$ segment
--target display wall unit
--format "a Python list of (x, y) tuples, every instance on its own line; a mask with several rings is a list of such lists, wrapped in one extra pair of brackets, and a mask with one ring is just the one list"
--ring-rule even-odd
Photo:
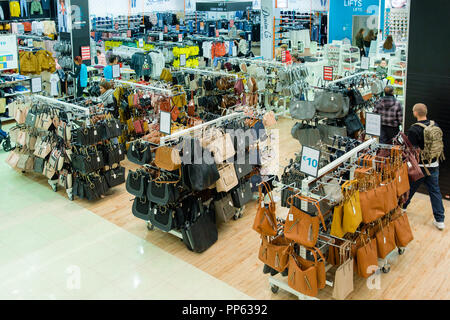
[[(31, 78), (26, 76), (18, 75), (17, 74), (13, 75), (8, 74), (8, 75), (0, 73), (0, 88), (1, 92), (0, 99), (5, 99), (5, 110), (0, 110), (0, 120), (2, 123), (14, 120), (14, 114), (11, 113), (8, 107), (9, 102), (15, 98), (19, 96), (28, 95), (31, 93)], [(1, 79), (5, 79), (5, 77), (12, 80), (2, 81)]]
[(342, 76), (343, 75), (350, 73), (351, 74), (355, 73), (358, 69), (360, 64), (360, 52), (358, 48), (352, 46), (344, 45), (341, 49), (340, 56), (339, 54), (340, 59), (339, 64), (339, 72)]
[(394, 88), (394, 93), (400, 101), (401, 100), (404, 105), (405, 100), (406, 81), (407, 69), (405, 63), (401, 62), (397, 59), (393, 59), (389, 61), (388, 76), (394, 78), (394, 82), (392, 85)]
[(386, 8), (385, 12), (384, 23), (384, 32), (385, 38), (388, 34), (392, 36), (395, 43), (407, 43), (408, 32), (409, 18), (409, 14), (408, 9), (396, 9)]

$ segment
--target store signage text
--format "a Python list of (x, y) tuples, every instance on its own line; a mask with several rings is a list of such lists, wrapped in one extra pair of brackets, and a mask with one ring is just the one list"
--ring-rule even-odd
[(272, 38), (272, 35), (270, 31), (269, 30), (269, 19), (270, 13), (268, 8), (266, 7), (262, 7), (261, 11), (263, 16), (264, 29), (264, 38), (268, 39)]

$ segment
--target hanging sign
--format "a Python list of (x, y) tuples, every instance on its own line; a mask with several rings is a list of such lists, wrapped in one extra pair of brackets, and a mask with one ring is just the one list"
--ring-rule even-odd
[(117, 78), (120, 77), (120, 65), (118, 64), (114, 65), (112, 67), (113, 74), (113, 78)]
[(160, 132), (166, 134), (170, 135), (171, 133), (171, 114), (170, 112), (160, 111)]
[(140, 48), (144, 47), (144, 40), (145, 39), (141, 38), (139, 40), (139, 46)]
[(186, 65), (186, 56), (185, 54), (181, 54), (180, 57), (180, 67), (185, 67)]
[(17, 41), (15, 35), (0, 35), (0, 70), (17, 69), (18, 67)]
[(31, 89), (32, 93), (38, 93), (42, 91), (42, 79), (41, 77), (31, 78)]
[(82, 46), (81, 49), (81, 56), (82, 60), (90, 60), (91, 58), (90, 46)]
[(320, 150), (316, 150), (316, 149), (305, 146), (302, 147), (301, 162), (300, 171), (308, 175), (313, 177), (317, 177), (319, 168), (320, 152)]
[(180, 34), (178, 34), (178, 42), (182, 42), (183, 40), (183, 36), (180, 32)]
[(328, 81), (332, 81), (333, 79), (333, 67), (331, 66), (324, 66), (323, 71), (323, 80)]
[(366, 115), (366, 134), (374, 136), (380, 136), (381, 130), (381, 115), (379, 114), (371, 113), (367, 112)]

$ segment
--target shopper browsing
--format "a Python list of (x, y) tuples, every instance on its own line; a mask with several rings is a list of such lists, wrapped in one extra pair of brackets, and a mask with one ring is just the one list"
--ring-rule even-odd
[(369, 54), (371, 43), (375, 38), (375, 35), (373, 30), (369, 30), (368, 34), (367, 35), (364, 39), (364, 43), (365, 55), (366, 57), (370, 55)]
[(381, 114), (381, 128), (380, 143), (386, 144), (390, 144), (393, 138), (398, 134), (400, 130), (400, 126), (403, 122), (403, 113), (401, 104), (394, 96), (394, 89), (391, 85), (384, 88), (384, 96), (379, 99), (374, 109), (374, 113)]
[(107, 64), (105, 55), (100, 51), (102, 50), (97, 50), (97, 54), (95, 58), (95, 62), (96, 64), (106, 66)]
[(104, 78), (109, 81), (112, 80), (113, 80), (113, 73), (112, 66), (118, 64), (118, 58), (114, 55), (109, 58), (109, 65), (106, 66), (103, 71), (104, 75)]
[(364, 30), (362, 27), (357, 34), (355, 38), (355, 43), (357, 47), (358, 47), (360, 51), (360, 55), (363, 56), (365, 55), (364, 44)]
[(79, 55), (74, 58), (75, 68), (75, 76), (77, 80), (77, 88), (76, 93), (77, 97), (78, 97), (82, 96), (84, 88), (88, 87), (87, 86), (88, 80), (87, 68), (86, 65), (82, 63), (82, 59)]
[(240, 39), (239, 42), (235, 41), (235, 43), (238, 47), (238, 56), (240, 57), (244, 57), (248, 56), (249, 52), (249, 48), (247, 40), (245, 38), (245, 33), (240, 33), (239, 35)]
[(102, 104), (106, 107), (113, 107), (114, 105), (114, 94), (113, 96), (114, 91), (110, 82), (104, 80), (99, 84), (100, 92), (101, 94), (99, 98)]
[(433, 224), (440, 230), (444, 230), (444, 225), (445, 211), (440, 190), (439, 181), (439, 160), (444, 160), (444, 150), (442, 137), (443, 135), (442, 131), (434, 121), (428, 120), (427, 115), (427, 105), (420, 103), (413, 106), (413, 114), (417, 121), (408, 131), (408, 137), (410, 141), (415, 147), (420, 148), (420, 164), (424, 178), (411, 183), (410, 188), (409, 198), (402, 208), (406, 210), (413, 196), (421, 184), (425, 183), (430, 197), (434, 218)]
[(393, 39), (391, 35), (388, 35), (383, 45), (383, 53), (395, 53), (396, 49), (395, 42), (394, 44)]

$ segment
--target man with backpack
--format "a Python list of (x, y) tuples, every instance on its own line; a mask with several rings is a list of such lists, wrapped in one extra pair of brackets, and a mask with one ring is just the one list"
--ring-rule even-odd
[(417, 119), (417, 123), (413, 124), (408, 131), (408, 138), (414, 147), (420, 148), (420, 157), (419, 164), (424, 175), (423, 178), (411, 183), (409, 198), (402, 208), (406, 209), (419, 186), (424, 182), (428, 190), (431, 201), (434, 218), (433, 224), (440, 230), (444, 230), (444, 208), (439, 185), (439, 162), (445, 159), (444, 155), (443, 132), (434, 121), (427, 119), (427, 105), (420, 103), (413, 106), (413, 116)]
[(386, 86), (384, 90), (384, 97), (380, 98), (377, 103), (374, 109), (374, 113), (381, 115), (381, 124), (380, 143), (385, 144), (389, 144), (393, 141), (391, 140), (399, 133), (401, 124), (403, 123), (403, 112), (401, 103), (395, 98), (394, 93), (394, 88), (391, 86)]

